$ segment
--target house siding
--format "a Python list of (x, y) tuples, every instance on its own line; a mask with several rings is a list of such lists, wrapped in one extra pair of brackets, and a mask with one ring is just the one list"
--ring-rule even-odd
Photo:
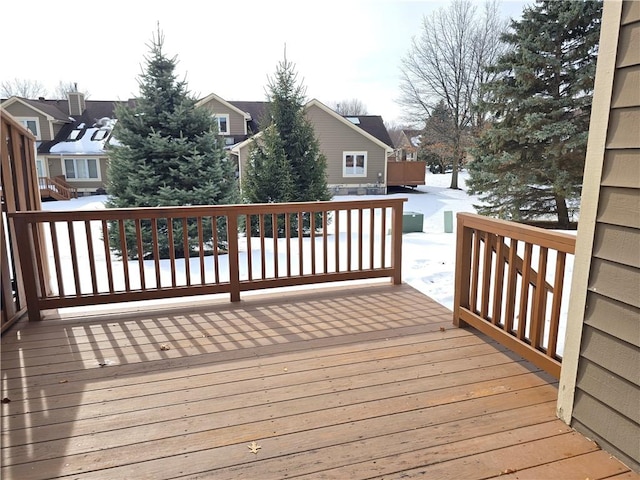
[(40, 131), (39, 134), (40, 135), (39, 139), (43, 141), (51, 140), (51, 134), (47, 117), (37, 112), (28, 106), (18, 102), (14, 102), (5, 109), (16, 118), (24, 117), (37, 118)]
[(107, 181), (108, 157), (97, 155), (64, 155), (62, 156), (48, 157), (47, 162), (49, 174), (51, 178), (58, 176), (62, 176), (66, 178), (62, 162), (64, 158), (97, 158), (100, 171), (100, 180), (91, 180), (85, 179), (81, 180), (69, 179), (65, 180), (71, 185), (77, 188), (80, 194), (91, 194), (95, 193), (97, 189), (101, 188), (106, 189)]
[[(337, 193), (355, 194), (372, 193), (384, 193), (384, 187), (386, 180), (386, 150), (357, 131), (334, 117), (317, 106), (311, 105), (306, 112), (308, 120), (313, 124), (316, 137), (320, 144), (320, 148), (327, 160), (327, 184)], [(343, 155), (344, 151), (367, 151), (367, 168), (365, 177), (343, 177)], [(382, 176), (379, 184), (378, 173)]]
[(213, 114), (229, 114), (229, 130), (230, 132), (228, 136), (236, 136), (241, 137), (246, 135), (246, 119), (236, 111), (221, 103), (213, 99), (208, 102), (201, 105), (202, 108), (206, 108)]
[(575, 429), (592, 438), (635, 470), (640, 470), (640, 325), (640, 132), (640, 48), (640, 3), (624, 1), (622, 8), (608, 124), (597, 208), (590, 265), (588, 277), (584, 320), (580, 345), (571, 424)]

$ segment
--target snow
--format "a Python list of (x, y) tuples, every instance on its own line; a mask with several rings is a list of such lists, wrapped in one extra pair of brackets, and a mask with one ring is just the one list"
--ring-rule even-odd
[(51, 147), (50, 152), (60, 154), (104, 154), (104, 147), (107, 142), (114, 144), (113, 138), (110, 142), (109, 137), (116, 121), (115, 119), (106, 119), (109, 121), (103, 122), (102, 126), (86, 128), (86, 124), (82, 123), (75, 128), (70, 134), (67, 140), (59, 142)]
[[(474, 203), (480, 203), (478, 198), (467, 194), (465, 190), (468, 174), (462, 171), (459, 178), (460, 191), (449, 189), (452, 174), (433, 174), (427, 172), (426, 185), (402, 193), (388, 194), (382, 198), (406, 198), (403, 211), (420, 213), (424, 216), (423, 231), (403, 234), (402, 257), (402, 277), (403, 281), (448, 308), (453, 310), (456, 248), (456, 225), (454, 220), (453, 233), (446, 233), (444, 223), (445, 212), (450, 211), (454, 219), (458, 212), (475, 212)], [(43, 210), (88, 210), (105, 208), (106, 196), (89, 196), (62, 202), (43, 202)], [(99, 222), (92, 222), (94, 249), (97, 265), (99, 288), (107, 290), (104, 259)], [(567, 264), (561, 317), (566, 318), (569, 290), (573, 261), (571, 256)], [(171, 284), (171, 266), (169, 260), (160, 260), (161, 284)], [(274, 272), (273, 243), (270, 239), (265, 245), (266, 267), (267, 272)], [(247, 278), (246, 240), (241, 246), (240, 270), (241, 278)], [(191, 270), (193, 283), (200, 283), (199, 258), (192, 258)], [(145, 275), (148, 287), (155, 285), (154, 261), (147, 261), (149, 269)], [(185, 283), (184, 260), (176, 260), (177, 283)], [(139, 282), (139, 270), (137, 262), (130, 262), (129, 270), (132, 284)], [(338, 196), (333, 200), (363, 200), (377, 198), (382, 196)], [(221, 280), (227, 280), (227, 256), (220, 256)], [(548, 270), (548, 281), (553, 281), (552, 277), (555, 267), (555, 257), (550, 255)], [(212, 281), (212, 257), (204, 257), (207, 264), (207, 281)], [(253, 261), (254, 272), (260, 272), (260, 252), (254, 252)], [(559, 337), (559, 353), (562, 349), (566, 322), (562, 322)], [(65, 292), (74, 291), (73, 279), (65, 277)], [(297, 270), (297, 242), (293, 242), (292, 263)], [(283, 262), (284, 244), (279, 242), (279, 262)], [(91, 288), (91, 277), (81, 279), (81, 284)], [(346, 221), (340, 221), (340, 234), (344, 235)], [(79, 252), (80, 263), (89, 256), (85, 253)], [(68, 249), (62, 252), (63, 258), (71, 258)], [(64, 235), (58, 239), (61, 246), (65, 244)], [(78, 225), (79, 232), (85, 229), (82, 225)], [(362, 245), (368, 246), (366, 238)], [(255, 277), (260, 277), (260, 273), (254, 273)], [(365, 217), (364, 225), (369, 221)], [(258, 245), (258, 238), (253, 245)], [(304, 242), (311, 241), (305, 237)], [(365, 251), (364, 258), (369, 256)]]

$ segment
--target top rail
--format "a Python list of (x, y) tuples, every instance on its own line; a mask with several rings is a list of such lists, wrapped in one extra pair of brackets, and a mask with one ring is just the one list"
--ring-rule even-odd
[[(27, 303), (30, 319), (38, 319), (44, 309), (217, 293), (229, 293), (233, 302), (239, 300), (241, 291), (358, 279), (388, 277), (396, 284), (401, 283), (402, 210), (405, 199), (393, 199), (208, 206), (160, 207), (74, 211), (50, 211), (20, 212), (10, 215), (16, 224), (21, 255), (25, 255), (25, 278), (29, 282)], [(48, 246), (44, 253), (35, 248), (40, 241)], [(48, 264), (52, 273), (49, 277), (44, 273)]]

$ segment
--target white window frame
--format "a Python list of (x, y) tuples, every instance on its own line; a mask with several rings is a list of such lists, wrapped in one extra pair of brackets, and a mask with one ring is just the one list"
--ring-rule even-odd
[(16, 118), (23, 126), (31, 131), (28, 127), (28, 122), (33, 121), (35, 124), (37, 132), (31, 132), (33, 133), (37, 140), (41, 140), (41, 128), (39, 122), (39, 118), (37, 117), (16, 117)]
[[(367, 177), (367, 163), (368, 165), (367, 156), (368, 158), (367, 151), (344, 151), (342, 164), (343, 168), (343, 177)], [(347, 167), (347, 156), (353, 156), (355, 161), (355, 158), (359, 156), (363, 156), (364, 158), (363, 173), (357, 173), (355, 170), (356, 166)]]
[[(73, 158), (67, 157), (62, 159), (62, 168), (66, 179), (71, 182), (97, 181), (101, 181), (100, 163), (98, 158)], [(91, 160), (95, 161), (96, 167), (97, 177), (78, 177), (79, 170), (78, 166), (79, 162), (84, 162), (84, 171), (89, 175), (89, 171), (88, 162)], [(72, 161), (73, 165), (74, 177), (69, 177), (67, 174), (67, 161)]]
[[(230, 135), (230, 118), (229, 114), (214, 114), (214, 119), (216, 120), (218, 127), (218, 133), (221, 135)], [(226, 122), (226, 130), (223, 131), (221, 128), (221, 121), (223, 118)]]

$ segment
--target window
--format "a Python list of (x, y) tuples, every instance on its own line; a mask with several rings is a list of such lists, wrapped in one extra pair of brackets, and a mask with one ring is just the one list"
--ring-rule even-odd
[(30, 130), (32, 134), (36, 137), (36, 139), (40, 140), (39, 122), (37, 118), (25, 117), (18, 117), (18, 119), (23, 126)]
[(97, 159), (64, 159), (65, 175), (67, 179), (99, 179), (98, 163)]
[(216, 120), (218, 124), (218, 128), (219, 134), (223, 135), (227, 135), (230, 134), (229, 123), (229, 115), (227, 114), (215, 114), (214, 117)]
[(367, 173), (367, 152), (343, 152), (343, 177), (366, 177)]

